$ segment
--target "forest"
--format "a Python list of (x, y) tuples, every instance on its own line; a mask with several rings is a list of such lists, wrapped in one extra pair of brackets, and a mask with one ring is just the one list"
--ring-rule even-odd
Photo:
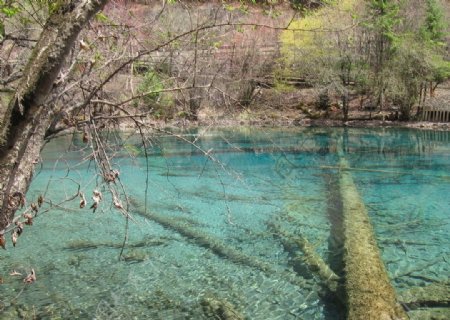
[[(234, 1), (134, 0), (0, 0), (0, 242), (3, 262), (15, 271), (0, 269), (0, 289), (6, 290), (15, 276), (25, 276), (15, 298), (0, 298), (0, 318), (14, 319), (147, 317), (151, 312), (154, 319), (264, 319), (264, 312), (272, 312), (269, 318), (300, 319), (446, 319), (449, 314), (449, 282), (440, 277), (450, 269), (446, 250), (436, 251), (437, 256), (403, 268), (402, 259), (386, 258), (391, 250), (408, 253), (408, 246), (424, 246), (425, 239), (393, 239), (400, 228), (441, 227), (433, 241), (446, 248), (448, 221), (427, 218), (428, 210), (446, 215), (450, 207), (436, 196), (449, 191), (447, 173), (450, 112), (450, 2), (443, 0), (246, 0)], [(35, 301), (30, 286), (39, 284), (36, 266), (16, 263), (15, 250), (25, 250), (30, 243), (24, 239), (29, 233), (46, 243), (41, 234), (53, 229), (38, 223), (55, 212), (67, 214), (51, 225), (81, 212), (97, 217), (107, 213), (115, 218), (73, 218), (68, 233), (94, 221), (99, 224), (92, 239), (83, 234), (63, 246), (71, 268), (78, 270), (93, 250), (115, 250), (121, 263), (143, 265), (152, 259), (153, 251), (182, 241), (213, 254), (211, 269), (217, 257), (256, 271), (259, 283), (270, 282), (270, 290), (277, 291), (275, 282), (284, 283), (277, 294), (302, 289), (295, 311), (280, 301), (258, 311), (242, 297), (242, 308), (230, 285), (228, 297), (214, 291), (197, 293), (196, 305), (180, 283), (185, 301), (165, 289), (167, 283), (147, 297), (145, 309), (139, 298), (141, 274), (129, 281), (136, 292), (117, 294), (139, 304), (136, 313), (117, 301), (88, 306), (85, 313), (75, 302), (65, 312)], [(408, 185), (407, 199), (430, 184), (438, 190), (432, 196), (439, 210), (428, 209), (431, 204), (405, 203), (406, 223), (393, 220), (391, 230), (376, 214), (391, 210), (380, 198), (394, 195), (382, 182)], [(213, 216), (218, 203), (226, 203), (218, 217), (197, 220), (195, 205), (209, 203)], [(145, 228), (149, 221), (175, 234), (133, 236), (132, 230)], [(276, 243), (287, 258), (286, 269), (275, 263), (271, 247)], [(223, 234), (215, 239), (214, 219), (223, 220)], [(255, 215), (254, 225), (235, 213), (247, 210)], [(327, 219), (319, 221), (304, 214), (318, 209)], [(383, 194), (372, 195), (366, 184), (376, 184)], [(252, 288), (251, 273), (242, 272), (242, 280)], [(199, 191), (193, 176), (209, 181)], [(257, 255), (247, 248), (247, 240), (263, 251)], [(49, 304), (73, 303), (52, 296)], [(421, 268), (432, 268), (431, 275), (416, 275)], [(276, 208), (276, 218), (263, 206)], [(325, 198), (313, 193), (323, 187)], [(254, 159), (239, 158), (249, 152)], [(108, 224), (114, 232), (101, 229)], [(412, 127), (426, 130), (404, 131)], [(417, 169), (417, 176), (406, 176)], [(107, 238), (115, 232), (119, 238)]]

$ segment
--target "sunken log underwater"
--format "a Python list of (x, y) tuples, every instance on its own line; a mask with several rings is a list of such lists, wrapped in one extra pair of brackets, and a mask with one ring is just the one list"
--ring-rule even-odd
[[(268, 226), (275, 236), (279, 238), (285, 249), (292, 257), (291, 259), (294, 265), (298, 264), (306, 266), (309, 273), (319, 278), (322, 286), (323, 286), (332, 293), (336, 293), (339, 285), (339, 277), (334, 272), (315, 250), (313, 246), (305, 237), (300, 234), (292, 234), (285, 231), (278, 223), (270, 222)], [(301, 269), (299, 266), (297, 269)]]
[(338, 153), (340, 158), (339, 183), (342, 202), (344, 241), (344, 258), (345, 286), (347, 309), (347, 318), (351, 320), (368, 319), (408, 319), (407, 314), (399, 303), (394, 289), (391, 284), (380, 254), (367, 210), (356, 187), (351, 174), (348, 169), (349, 165), (341, 149)]
[(164, 227), (174, 231), (178, 233), (187, 239), (192, 243), (198, 246), (206, 248), (219, 257), (224, 258), (236, 264), (245, 266), (259, 270), (268, 276), (273, 277), (277, 277), (298, 287), (303, 288), (310, 288), (311, 284), (303, 278), (287, 270), (283, 271), (276, 270), (272, 265), (262, 260), (255, 256), (250, 256), (207, 233), (198, 230), (189, 224), (184, 222), (179, 219), (162, 215), (157, 213), (148, 211), (139, 204), (135, 198), (129, 200), (132, 203), (134, 212), (141, 216), (157, 223)]
[[(310, 242), (298, 231), (294, 234), (287, 232), (281, 228), (280, 224), (275, 222), (267, 224), (278, 238), (279, 237), (285, 248), (291, 256), (293, 261), (299, 261), (307, 267), (308, 272), (312, 274), (328, 292), (334, 295), (336, 301), (342, 303), (346, 310), (346, 319), (352, 320), (367, 319), (409, 319), (407, 314), (398, 300), (394, 289), (391, 284), (384, 265), (381, 259), (380, 253), (366, 207), (356, 187), (350, 172), (350, 168), (341, 150), (339, 153), (339, 165), (337, 175), (338, 191), (337, 195), (341, 203), (340, 214), (343, 226), (339, 228), (342, 233), (343, 268), (341, 277), (316, 253)], [(301, 224), (295, 230), (301, 230)]]
[[(343, 257), (344, 271), (339, 277), (315, 251), (314, 247), (304, 235), (294, 234), (283, 230), (278, 222), (268, 223), (271, 233), (280, 239), (287, 251), (295, 252), (293, 260), (301, 260), (328, 291), (335, 295), (345, 306), (347, 314), (346, 318), (351, 320), (368, 319), (409, 319), (408, 315), (401, 305), (399, 299), (407, 309), (418, 303), (422, 307), (428, 307), (429, 300), (426, 296), (414, 294), (414, 290), (410, 292), (411, 297), (404, 294), (398, 298), (381, 259), (380, 253), (366, 207), (353, 180), (351, 173), (352, 169), (345, 158), (342, 151), (339, 151), (339, 162), (337, 174), (338, 193), (342, 206)], [(218, 256), (225, 257), (232, 262), (260, 270), (268, 275), (282, 278), (301, 287), (311, 287), (310, 283), (300, 274), (292, 282), (292, 272), (277, 272), (271, 265), (255, 257), (247, 255), (210, 235), (198, 230), (191, 225), (169, 217), (144, 210), (139, 204), (134, 201), (135, 212), (163, 226), (179, 233), (195, 244), (209, 249)], [(228, 314), (230, 319), (241, 319), (242, 315), (226, 302), (218, 302), (214, 297), (203, 301), (202, 305), (206, 314)], [(448, 305), (441, 306), (443, 299), (441, 295), (438, 299), (438, 306), (448, 310)], [(444, 292), (448, 292), (448, 286), (444, 286)], [(422, 319), (434, 319), (433, 315)], [(415, 310), (407, 311), (412, 316)], [(444, 312), (439, 308), (439, 313)]]

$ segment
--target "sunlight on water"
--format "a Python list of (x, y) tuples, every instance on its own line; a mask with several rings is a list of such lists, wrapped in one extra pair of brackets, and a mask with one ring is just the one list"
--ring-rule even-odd
[[(84, 192), (90, 205), (92, 190), (103, 187), (88, 151), (78, 138), (63, 137), (49, 143), (43, 153), (43, 160), (27, 195), (28, 201), (33, 201), (44, 192), (46, 201), (41, 213), (19, 239), (18, 246), (1, 252), (0, 319), (28, 318), (59, 319), (215, 319), (219, 313), (225, 319), (340, 319), (344, 317), (344, 308), (336, 297), (327, 293), (321, 280), (304, 264), (302, 250), (287, 240), (302, 237), (339, 276), (343, 276), (341, 214), (337, 175), (338, 169), (337, 138), (343, 136), (345, 155), (350, 165), (353, 178), (369, 211), (383, 259), (394, 287), (400, 295), (407, 289), (435, 284), (448, 286), (450, 239), (450, 133), (391, 129), (290, 129), (194, 130), (183, 135), (183, 139), (195, 142), (195, 146), (170, 135), (155, 137), (147, 151), (149, 155), (147, 163), (138, 137), (123, 137), (121, 150), (111, 156), (133, 205), (127, 243), (121, 261), (119, 257), (126, 232), (126, 222), (123, 216), (111, 207), (107, 197), (95, 214), (88, 208), (79, 209), (78, 190)], [(36, 270), (37, 282), (25, 285), (22, 280), (32, 267)], [(22, 273), (23, 277), (8, 275), (13, 270)], [(146, 196), (148, 211), (144, 210)]]

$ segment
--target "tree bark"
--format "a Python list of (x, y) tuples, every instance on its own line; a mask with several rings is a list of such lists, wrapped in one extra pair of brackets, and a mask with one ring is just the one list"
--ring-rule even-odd
[(4, 233), (20, 206), (20, 197), (26, 193), (33, 174), (34, 164), (39, 157), (40, 151), (44, 141), (45, 133), (49, 126), (56, 109), (54, 105), (46, 101), (53, 88), (56, 79), (70, 50), (73, 46), (81, 30), (94, 14), (103, 8), (109, 0), (72, 0), (65, 2), (54, 12), (49, 17), (34, 48), (12, 99), (6, 108), (1, 108), (4, 113), (0, 115), (0, 219), (0, 235)]

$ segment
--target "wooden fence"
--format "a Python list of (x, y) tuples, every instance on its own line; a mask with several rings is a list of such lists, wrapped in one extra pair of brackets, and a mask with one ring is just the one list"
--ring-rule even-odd
[(449, 108), (439, 107), (427, 107), (423, 110), (422, 117), (423, 122), (424, 121), (437, 122), (450, 122), (450, 110), (447, 109)]

